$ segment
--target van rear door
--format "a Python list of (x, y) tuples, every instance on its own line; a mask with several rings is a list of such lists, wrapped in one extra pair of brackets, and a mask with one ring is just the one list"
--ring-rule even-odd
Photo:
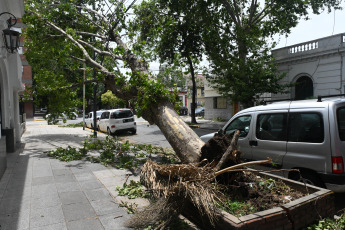
[(321, 108), (294, 108), (290, 110), (288, 121), (288, 132), (287, 153), (284, 159), (284, 168), (307, 168), (312, 169), (317, 172), (329, 172), (331, 164), (330, 142), (328, 120), (328, 108)]

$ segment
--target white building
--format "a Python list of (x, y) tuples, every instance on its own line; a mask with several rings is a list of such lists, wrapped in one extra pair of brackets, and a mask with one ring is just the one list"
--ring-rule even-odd
[(278, 66), (279, 72), (287, 74), (281, 83), (291, 83), (296, 84), (289, 90), (288, 94), (272, 95), (272, 99), (285, 99), (289, 98), (294, 99), (316, 98), (318, 96), (344, 94), (345, 92), (345, 62), (344, 58), (345, 54), (345, 34), (339, 34), (322, 38), (315, 40), (302, 43), (291, 46), (273, 50), (272, 53)]
[(24, 89), (22, 82), (22, 63), (19, 54), (16, 52), (12, 53), (7, 51), (3, 37), (3, 30), (8, 28), (7, 20), (11, 17), (14, 18), (13, 15), (17, 18), (22, 18), (24, 11), (24, 0), (1, 0), (0, 5), (0, 66), (0, 125), (0, 179), (5, 170), (7, 161), (6, 156), (9, 153), (15, 151), (19, 142), (20, 142), (23, 129), (21, 126), (21, 119), (19, 115), (19, 92), (23, 91)]

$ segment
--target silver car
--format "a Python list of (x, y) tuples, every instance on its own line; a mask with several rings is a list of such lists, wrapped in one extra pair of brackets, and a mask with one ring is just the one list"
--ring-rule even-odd
[[(241, 111), (234, 115), (230, 120), (219, 132), (222, 133), (231, 133), (237, 130), (241, 131), (240, 137), (238, 141), (239, 147), (242, 153), (242, 157), (248, 160), (261, 160), (270, 157), (274, 163), (272, 167), (280, 169), (299, 169), (302, 177), (309, 183), (318, 186), (327, 188), (337, 192), (345, 192), (345, 177), (344, 168), (345, 146), (345, 98), (324, 98), (320, 97), (317, 99), (309, 100), (277, 102), (270, 104), (253, 107)], [(283, 171), (283, 176), (291, 179), (300, 180), (300, 173), (292, 171)], [(205, 142), (212, 138), (214, 134), (210, 134), (200, 137)]]

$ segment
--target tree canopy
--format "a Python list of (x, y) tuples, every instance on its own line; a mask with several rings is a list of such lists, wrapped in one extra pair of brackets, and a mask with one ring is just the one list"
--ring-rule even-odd
[[(127, 101), (131, 99), (135, 104), (137, 113), (151, 123), (157, 124), (181, 160), (185, 162), (193, 162), (198, 161), (203, 143), (175, 112), (175, 102), (179, 100), (177, 95), (172, 93), (150, 73), (143, 44), (137, 41), (134, 34), (128, 27), (127, 23), (131, 16), (130, 9), (136, 0), (127, 5), (124, 1), (102, 0), (64, 0), (57, 2), (53, 0), (27, 0), (26, 5), (26, 13), (23, 19), (27, 26), (26, 35), (29, 39), (27, 41), (27, 57), (34, 70), (41, 73), (33, 76), (41, 81), (36, 87), (57, 92), (61, 95), (72, 92), (71, 88), (82, 84), (82, 74), (69, 75), (65, 73), (61, 73), (53, 68), (72, 71), (79, 74), (83, 63), (86, 63), (87, 78), (85, 83), (103, 82), (106, 90), (111, 90), (117, 97)], [(97, 71), (95, 77), (91, 77), (93, 70)], [(49, 74), (52, 81), (45, 77)]]
[[(142, 3), (138, 15), (141, 22), (142, 39), (149, 41), (158, 36), (156, 48), (160, 57), (178, 51), (193, 50), (196, 46), (199, 53), (201, 48), (205, 50), (206, 56), (210, 64), (206, 69), (208, 81), (223, 95), (246, 106), (252, 105), (259, 95), (265, 93), (276, 93), (283, 92), (288, 86), (279, 82), (284, 75), (277, 73), (273, 58), (270, 51), (276, 46), (272, 36), (279, 34), (288, 34), (293, 27), (302, 19), (308, 19), (308, 9), (312, 9), (313, 13), (317, 14), (324, 10), (330, 11), (333, 7), (338, 8), (342, 0), (317, 0), (313, 1), (295, 0), (288, 1), (276, 0), (239, 0), (233, 1), (225, 0), (203, 1), (159, 0), (147, 0)], [(171, 44), (177, 44), (177, 41), (183, 41), (186, 46), (177, 46), (171, 47)]]

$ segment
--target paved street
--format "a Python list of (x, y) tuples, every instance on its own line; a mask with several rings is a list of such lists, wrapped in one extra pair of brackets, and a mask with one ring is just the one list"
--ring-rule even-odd
[[(29, 122), (27, 128), (22, 138), (21, 148), (14, 153), (8, 154), (8, 167), (0, 182), (0, 230), (43, 230), (50, 229), (63, 230), (67, 229), (71, 230), (128, 229), (122, 224), (129, 216), (124, 208), (119, 207), (120, 199), (114, 187), (123, 184), (125, 180), (138, 179), (130, 171), (108, 168), (100, 164), (95, 164), (85, 161), (62, 162), (55, 159), (48, 158), (44, 152), (59, 147), (65, 147), (69, 146), (79, 147), (87, 135), (91, 135), (91, 131), (78, 128), (60, 128), (56, 126), (49, 126), (43, 121)], [(104, 134), (98, 134), (99, 138), (105, 138)]]

